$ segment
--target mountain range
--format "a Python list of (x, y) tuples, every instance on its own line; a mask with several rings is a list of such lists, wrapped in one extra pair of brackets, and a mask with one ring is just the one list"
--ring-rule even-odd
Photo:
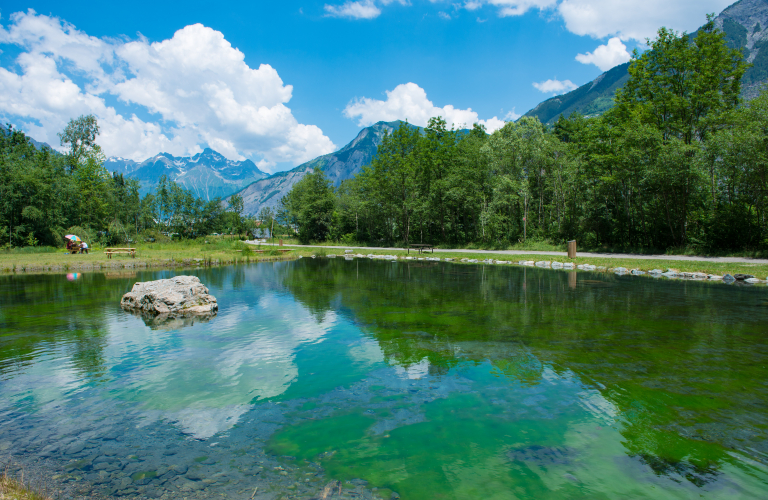
[[(226, 198), (236, 193), (242, 194), (246, 214), (257, 214), (262, 207), (275, 207), (298, 181), (315, 168), (321, 168), (335, 186), (359, 173), (362, 167), (371, 161), (384, 135), (398, 127), (400, 121), (386, 122), (382, 121), (361, 130), (353, 140), (338, 151), (318, 157), (290, 170), (268, 175), (260, 170), (251, 160), (233, 161), (209, 148), (191, 157), (176, 157), (164, 152), (142, 162), (116, 157), (109, 158), (105, 164), (106, 169), (140, 180), (142, 195), (153, 191), (163, 175), (192, 191), (198, 196), (207, 200), (217, 197)], [(748, 99), (755, 97), (768, 81), (768, 0), (740, 0), (727, 8), (716, 17), (715, 24), (724, 31), (729, 46), (743, 51), (748, 62), (752, 64), (743, 77), (743, 95)], [(539, 117), (543, 123), (552, 124), (562, 115), (567, 116), (574, 112), (587, 116), (600, 115), (613, 106), (613, 96), (629, 79), (629, 62), (608, 70), (592, 81), (568, 93), (545, 100), (523, 116)], [(38, 148), (47, 145), (31, 140)]]
[[(723, 10), (715, 19), (715, 25), (724, 31), (729, 47), (743, 50), (746, 60), (753, 65), (746, 72), (742, 81), (742, 94), (747, 100), (756, 97), (768, 81), (768, 0), (740, 0)], [(615, 67), (602, 74), (592, 81), (568, 93), (547, 99), (529, 111), (524, 116), (537, 117), (543, 123), (552, 124), (562, 115), (568, 116), (574, 112), (587, 116), (600, 115), (612, 107), (614, 92), (628, 81), (629, 62)]]
[(399, 126), (400, 121), (386, 122), (381, 121), (360, 131), (354, 140), (336, 152), (324, 155), (296, 167), (290, 170), (276, 173), (264, 179), (255, 182), (239, 192), (244, 201), (244, 211), (249, 214), (257, 214), (262, 207), (274, 208), (282, 197), (290, 191), (294, 184), (315, 168), (321, 168), (336, 188), (344, 180), (354, 177), (360, 170), (372, 160), (386, 132), (391, 132)]
[(154, 190), (163, 175), (195, 193), (198, 197), (208, 200), (218, 197), (224, 198), (260, 179), (267, 177), (251, 160), (235, 161), (229, 159), (208, 147), (202, 152), (190, 157), (176, 157), (167, 153), (161, 153), (140, 163), (125, 158), (111, 157), (104, 163), (107, 171), (121, 173), (126, 176), (138, 179), (141, 183), (141, 195), (145, 194)]

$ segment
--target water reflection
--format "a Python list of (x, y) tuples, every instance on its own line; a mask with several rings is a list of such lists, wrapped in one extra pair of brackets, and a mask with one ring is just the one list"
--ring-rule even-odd
[[(764, 338), (765, 291), (755, 288), (726, 288), (720, 285), (506, 267), (313, 259), (196, 271), (221, 304), (218, 316), (209, 320), (159, 326), (119, 309), (120, 298), (135, 282), (171, 277), (171, 272), (81, 276), (76, 287), (60, 276), (0, 277), (0, 448), (35, 456), (59, 457), (107, 492), (131, 496), (173, 494), (196, 485), (202, 497), (213, 495), (199, 478), (229, 473), (215, 494), (238, 494), (233, 481), (261, 481), (272, 476), (248, 474), (250, 453), (258, 454), (267, 440), (273, 454), (321, 462), (329, 478), (361, 478), (410, 498), (508, 498), (511, 490), (521, 497), (586, 496), (672, 497), (703, 493), (716, 498), (764, 494), (768, 388), (763, 382), (768, 351)], [(145, 450), (139, 460), (104, 469), (97, 462), (116, 450), (126, 457), (133, 446)], [(287, 488), (293, 478), (276, 475), (269, 488)], [(220, 468), (236, 461), (236, 472)], [(140, 475), (150, 471), (166, 480)]]
[[(297, 298), (314, 310), (340, 307), (379, 343), (386, 360), (402, 373), (423, 374), (425, 365), (454, 368), (463, 360), (487, 362), (510, 379), (532, 386), (542, 384), (545, 364), (556, 374), (572, 373), (597, 391), (581, 405), (619, 419), (625, 455), (638, 458), (659, 475), (678, 476), (700, 487), (714, 479), (718, 469), (735, 460), (728, 450), (736, 450), (763, 463), (768, 452), (764, 433), (768, 420), (764, 407), (768, 394), (763, 379), (768, 352), (763, 333), (766, 314), (750, 305), (763, 299), (764, 290), (730, 289), (705, 283), (671, 283), (623, 277), (502, 268), (497, 266), (387, 265), (362, 261), (365, 273), (339, 262), (320, 261), (286, 269), (285, 282)], [(511, 355), (508, 346), (524, 346), (523, 354)]]

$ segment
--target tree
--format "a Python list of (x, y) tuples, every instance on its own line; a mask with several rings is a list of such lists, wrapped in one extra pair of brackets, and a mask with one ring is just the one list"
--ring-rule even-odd
[(97, 121), (94, 115), (82, 115), (76, 119), (71, 119), (63, 132), (58, 134), (61, 145), (69, 147), (69, 151), (68, 155), (70, 168), (74, 171), (85, 158), (88, 151), (96, 146), (96, 138), (100, 131)]
[(265, 229), (269, 230), (269, 235), (272, 239), (274, 230), (275, 216), (274, 212), (271, 207), (266, 207), (266, 206), (261, 208), (257, 216), (258, 223), (260, 229)]
[(677, 137), (689, 145), (695, 140), (703, 140), (725, 113), (737, 106), (741, 87), (741, 79), (747, 67), (741, 52), (728, 47), (723, 32), (715, 27), (714, 16), (710, 15), (706, 24), (693, 37), (685, 33), (681, 35), (662, 26), (655, 40), (646, 40), (651, 49), (641, 54), (635, 49), (629, 69), (629, 82), (615, 94), (619, 110), (625, 114), (637, 113), (643, 121), (653, 124), (662, 132), (664, 140)]
[(245, 227), (243, 216), (244, 208), (244, 201), (242, 197), (238, 192), (229, 198), (229, 212), (231, 212), (233, 216), (233, 223), (235, 231), (239, 234), (242, 233)]
[(330, 233), (335, 203), (333, 188), (323, 171), (316, 168), (301, 179), (280, 202), (286, 212), (288, 224), (297, 228), (299, 240), (305, 244), (311, 241), (324, 241)]
[(385, 223), (386, 236), (393, 242), (398, 235), (408, 245), (410, 238), (414, 213), (420, 204), (417, 180), (417, 159), (415, 152), (420, 136), (420, 131), (406, 122), (401, 122), (400, 126), (391, 134), (386, 134), (378, 148), (376, 156), (369, 167), (364, 168), (362, 174), (366, 192), (378, 206), (379, 215)]

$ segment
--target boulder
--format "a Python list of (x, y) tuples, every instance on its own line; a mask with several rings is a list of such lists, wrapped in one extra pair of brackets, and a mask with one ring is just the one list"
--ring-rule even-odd
[(755, 275), (743, 274), (734, 274), (733, 277), (735, 280), (744, 281), (742, 280), (747, 280), (755, 277), (753, 276)]
[(136, 282), (131, 291), (125, 294), (121, 301), (121, 305), (124, 309), (152, 315), (161, 315), (167, 317), (179, 317), (199, 315), (211, 315), (216, 313), (218, 306), (216, 298), (210, 295), (208, 288), (203, 285), (196, 276), (177, 276), (173, 278), (146, 282)]

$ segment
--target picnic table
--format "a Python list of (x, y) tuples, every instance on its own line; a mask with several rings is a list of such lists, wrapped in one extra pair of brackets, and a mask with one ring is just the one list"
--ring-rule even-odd
[(105, 248), (104, 252), (110, 260), (114, 254), (130, 254), (134, 259), (135, 257), (136, 248)]
[(431, 253), (434, 253), (434, 245), (430, 244), (410, 244), (407, 253), (409, 253), (410, 249), (417, 249), (419, 254), (428, 249), (431, 249)]

